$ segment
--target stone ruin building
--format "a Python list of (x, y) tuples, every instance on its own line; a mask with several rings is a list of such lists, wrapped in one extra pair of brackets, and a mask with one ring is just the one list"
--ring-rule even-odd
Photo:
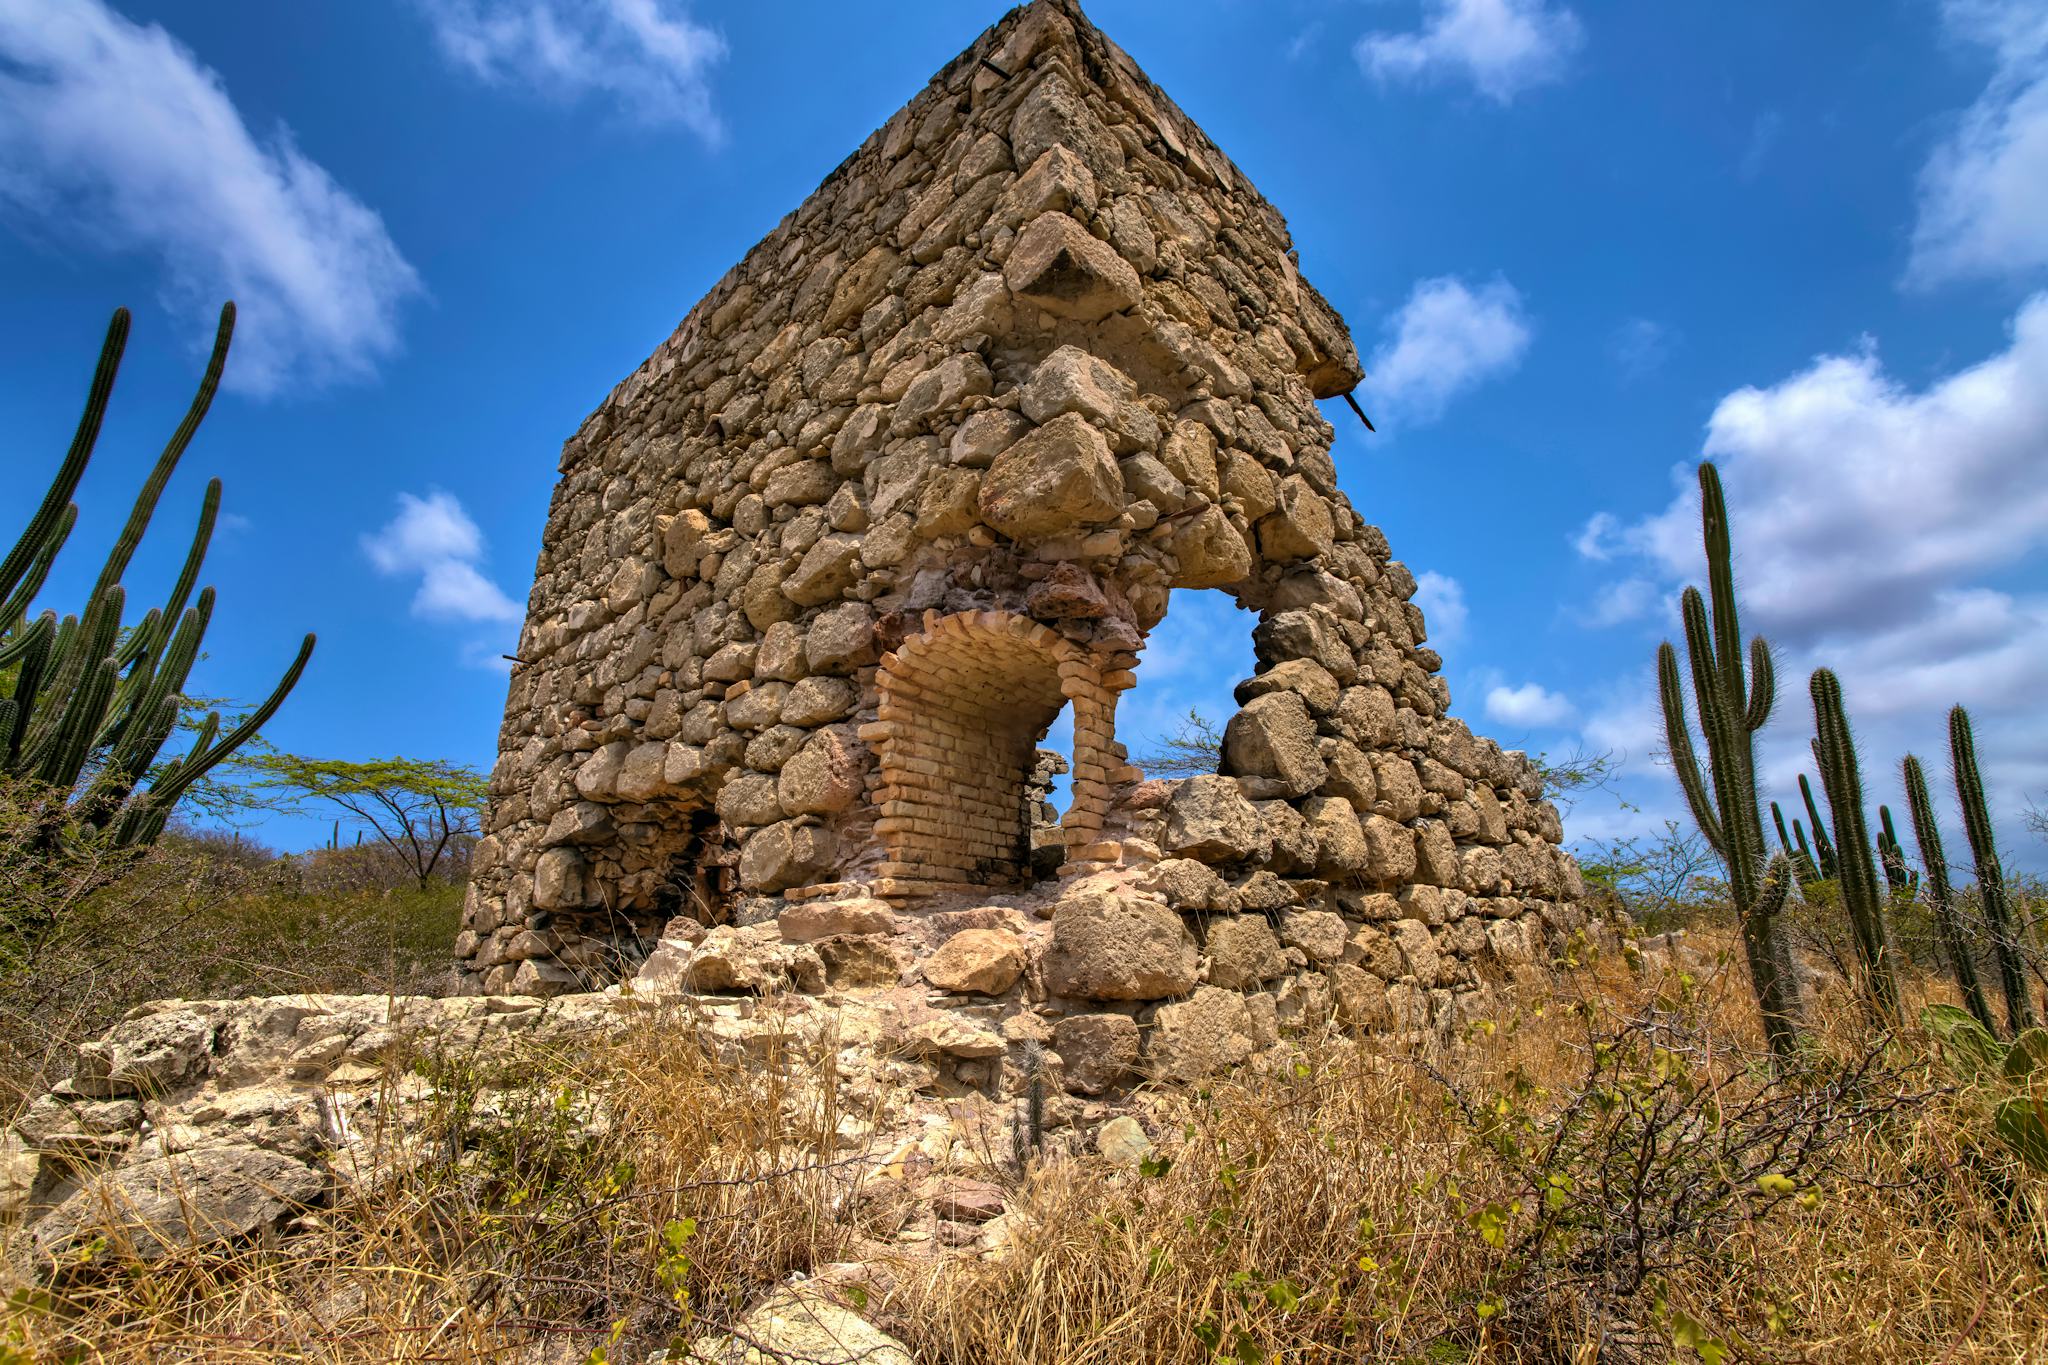
[[(1331, 1017), (1359, 1027), (1448, 1026), (1477, 1012), (1578, 928), (1580, 880), (1531, 764), (1455, 721), (1407, 569), (1339, 489), (1320, 401), (1349, 393), (1362, 373), (1343, 320), (1301, 276), (1285, 222), (1220, 150), (1069, 0), (1035, 0), (992, 26), (735, 266), (563, 447), (457, 954), (470, 990), (548, 995), (664, 972), (706, 992), (900, 990), (929, 1050), (971, 1065), (1029, 1041), (1050, 1042), (1070, 1088), (1092, 1094), (1133, 1074), (1184, 1074), (1243, 1055), (1286, 1025)], [(1228, 592), (1254, 619), (1258, 674), (1239, 685), (1218, 775), (1149, 781), (1119, 743), (1115, 715), (1176, 588)], [(1072, 707), (1071, 795), (1052, 825), (1042, 736)]]

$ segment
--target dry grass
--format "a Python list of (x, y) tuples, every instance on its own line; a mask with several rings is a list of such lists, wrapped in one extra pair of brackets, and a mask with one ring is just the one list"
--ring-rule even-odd
[[(877, 1279), (866, 1313), (929, 1362), (1354, 1361), (1769, 1361), (2028, 1362), (2048, 1359), (2048, 1182), (2020, 1171), (1990, 1137), (1977, 1097), (1958, 1089), (1915, 1037), (1875, 1037), (1852, 1001), (1823, 1000), (1811, 1053), (1797, 1075), (1771, 1076), (1740, 979), (1652, 987), (1610, 962), (1502, 1019), (1430, 1045), (1333, 1041), (1158, 1105), (1162, 1162), (1120, 1171), (1094, 1158), (1038, 1168), (1013, 1193), (1010, 1257), (905, 1262)], [(711, 1328), (792, 1272), (847, 1258), (888, 1227), (853, 1225), (824, 1064), (796, 1057), (712, 1058), (682, 1018), (650, 1014), (587, 1048), (494, 1070), (471, 1060), (421, 1056), (442, 1093), (405, 1174), (345, 1196), (276, 1245), (188, 1258), (144, 1272), (94, 1266), (11, 1329), (32, 1358), (92, 1361), (637, 1360)]]

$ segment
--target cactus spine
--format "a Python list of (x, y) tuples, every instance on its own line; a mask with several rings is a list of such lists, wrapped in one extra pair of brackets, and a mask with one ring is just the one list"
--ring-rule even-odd
[(19, 539), (0, 564), (0, 668), (15, 667), (11, 690), (0, 702), (0, 773), (32, 779), (63, 794), (51, 825), (110, 831), (119, 845), (148, 843), (159, 835), (180, 795), (265, 724), (294, 686), (313, 650), (314, 636), (306, 635), (296, 659), (272, 693), (242, 725), (218, 740), (218, 716), (208, 718), (191, 753), (158, 767), (158, 755), (176, 727), (188, 674), (196, 661), (215, 600), (211, 587), (193, 594), (217, 516), (221, 488), (217, 479), (207, 486), (194, 536), (169, 596), (123, 636), (120, 624), (127, 596), (121, 580), (152, 519), (159, 499), (210, 406), (225, 365), (235, 318), (233, 303), (223, 306), (211, 356), (191, 404), (145, 481), (79, 616), (27, 615), (78, 515), (72, 499), (95, 447), (130, 328), (129, 313), (117, 309), (110, 323), (79, 424), (63, 462)]
[(1909, 811), (1929, 893), (1930, 906), (1968, 1010), (1987, 1032), (1996, 1032), (1971, 952), (1956, 912), (1945, 853), (1919, 759), (1909, 754), (1902, 762), (1902, 774), (1908, 800)]
[(1809, 890), (1820, 875), (1811, 853), (1804, 831), (1795, 817), (1791, 826), (1792, 834), (1788, 837), (1786, 824), (1778, 803), (1772, 801), (1770, 808), (1781, 847), (1791, 862), (1797, 884), (1803, 893)]
[(1795, 1043), (1798, 1018), (1796, 983), (1778, 917), (1786, 899), (1793, 864), (1785, 854), (1767, 858), (1755, 781), (1753, 734), (1767, 722), (1774, 703), (1774, 669), (1769, 645), (1759, 637), (1749, 643), (1747, 677), (1733, 582), (1732, 553), (1725, 503), (1717, 471), (1710, 461), (1699, 466), (1703, 535), (1709, 571), (1712, 617), (1697, 588), (1687, 587), (1680, 599), (1691, 677), (1710, 766), (1704, 777), (1697, 759), (1674, 647), (1667, 640), (1658, 649), (1659, 691), (1671, 759), (1695, 821), (1725, 865), (1767, 1038), (1775, 1055), (1787, 1056)]
[(1950, 712), (1950, 743), (1954, 780), (1975, 865), (1984, 914), (1990, 930), (2011, 1032), (2016, 1034), (2038, 1023), (2026, 981), (2024, 966), (1977, 761), (1970, 716), (1960, 704)]
[(1839, 681), (1831, 669), (1817, 669), (1809, 680), (1817, 733), (1813, 747), (1832, 817), (1839, 890), (1850, 920), (1868, 991), (1881, 1014), (1892, 1020), (1899, 1011), (1894, 962), (1866, 817), (1857, 755), (1843, 705)]

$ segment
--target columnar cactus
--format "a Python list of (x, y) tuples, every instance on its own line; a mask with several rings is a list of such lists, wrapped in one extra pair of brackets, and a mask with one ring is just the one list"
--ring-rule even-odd
[(1997, 1032), (1976, 970), (1975, 961), (1957, 914), (1942, 841), (1929, 796), (1923, 769), (1917, 757), (1908, 754), (1902, 762), (1902, 775), (1932, 911), (1945, 949), (1969, 1011), (1988, 1032)]
[(1810, 785), (1805, 773), (1798, 775), (1798, 785), (1808, 817), (1808, 823), (1813, 832), (1814, 844), (1814, 860), (1820, 878), (1832, 882), (1838, 878), (1839, 872), (1836, 853), (1827, 833), (1827, 827), (1820, 814)]
[(1808, 844), (1805, 833), (1796, 817), (1792, 822), (1790, 835), (1778, 803), (1772, 801), (1770, 808), (1781, 847), (1791, 861), (1797, 883), (1802, 892), (1808, 891), (1820, 875)]
[(1910, 871), (1888, 807), (1881, 804), (1878, 808), (1880, 827), (1877, 839), (1877, 854), (1891, 895), (1896, 899), (1911, 901), (1917, 897), (1920, 875)]
[(1815, 670), (1809, 683), (1817, 729), (1813, 749), (1831, 812), (1839, 892), (1849, 917), (1867, 989), (1881, 1014), (1893, 1020), (1898, 1014), (1898, 997), (1891, 946), (1864, 808), (1860, 771), (1853, 739), (1844, 709), (1839, 681), (1830, 669)]
[(22, 535), (0, 566), (0, 670), (12, 669), (11, 687), (0, 701), (0, 773), (33, 780), (65, 794), (60, 823), (110, 831), (120, 845), (151, 842), (159, 835), (179, 797), (268, 721), (296, 683), (315, 645), (310, 633), (277, 688), (240, 726), (220, 737), (218, 715), (208, 717), (191, 752), (160, 767), (145, 789), (138, 791), (178, 722), (186, 679), (196, 659), (215, 599), (211, 587), (192, 596), (217, 514), (221, 483), (209, 482), (191, 546), (167, 600), (122, 635), (125, 590), (120, 581), (151, 520), (159, 497), (208, 409), (225, 364), (235, 316), (231, 302), (223, 307), (211, 357), (192, 404), (147, 479), (88, 596), (82, 616), (27, 615), (78, 515), (72, 499), (95, 446), (129, 330), (129, 313), (117, 309), (107, 332), (81, 420), (67, 454)]
[(1691, 677), (1708, 755), (1711, 790), (1697, 760), (1674, 648), (1667, 640), (1658, 649), (1659, 690), (1671, 760), (1697, 824), (1725, 865), (1767, 1038), (1775, 1054), (1786, 1056), (1794, 1045), (1798, 1020), (1797, 985), (1779, 920), (1793, 872), (1787, 855), (1767, 856), (1755, 779), (1753, 736), (1768, 720), (1774, 701), (1774, 669), (1769, 645), (1760, 637), (1749, 642), (1747, 675), (1733, 583), (1732, 552), (1724, 498), (1715, 466), (1706, 461), (1699, 466), (1703, 530), (1712, 599), (1712, 619), (1698, 589), (1687, 586), (1681, 600)]
[(1954, 779), (1975, 866), (1984, 916), (1991, 933), (2011, 1032), (2016, 1034), (2038, 1022), (2028, 988), (2017, 929), (2014, 924), (1976, 756), (1970, 716), (1960, 704), (1950, 712), (1950, 744)]

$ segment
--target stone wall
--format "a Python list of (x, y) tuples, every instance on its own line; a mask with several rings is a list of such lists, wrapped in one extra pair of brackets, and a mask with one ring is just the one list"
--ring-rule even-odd
[[(1036, 0), (987, 31), (734, 268), (564, 447), (457, 954), (473, 990), (551, 993), (629, 975), (666, 934), (665, 971), (702, 953), (782, 966), (712, 973), (720, 989), (910, 983), (964, 929), (1009, 935), (1021, 966), (998, 992), (1079, 1048), (1140, 1049), (1170, 1072), (1218, 1025), (1246, 1037), (1310, 1010), (1370, 1023), (1453, 1018), (1575, 926), (1578, 878), (1531, 766), (1453, 720), (1408, 570), (1340, 492), (1320, 400), (1351, 390), (1361, 373), (1344, 323), (1300, 276), (1285, 222), (1220, 151), (1068, 0)], [(1117, 741), (1114, 713), (1176, 588), (1222, 590), (1254, 616), (1258, 674), (1240, 685), (1218, 776), (1148, 782)], [(1058, 871), (1046, 882), (1037, 742), (1064, 705), (1075, 711), (1071, 799), (1057, 829)], [(843, 905), (839, 974), (785, 918)]]

